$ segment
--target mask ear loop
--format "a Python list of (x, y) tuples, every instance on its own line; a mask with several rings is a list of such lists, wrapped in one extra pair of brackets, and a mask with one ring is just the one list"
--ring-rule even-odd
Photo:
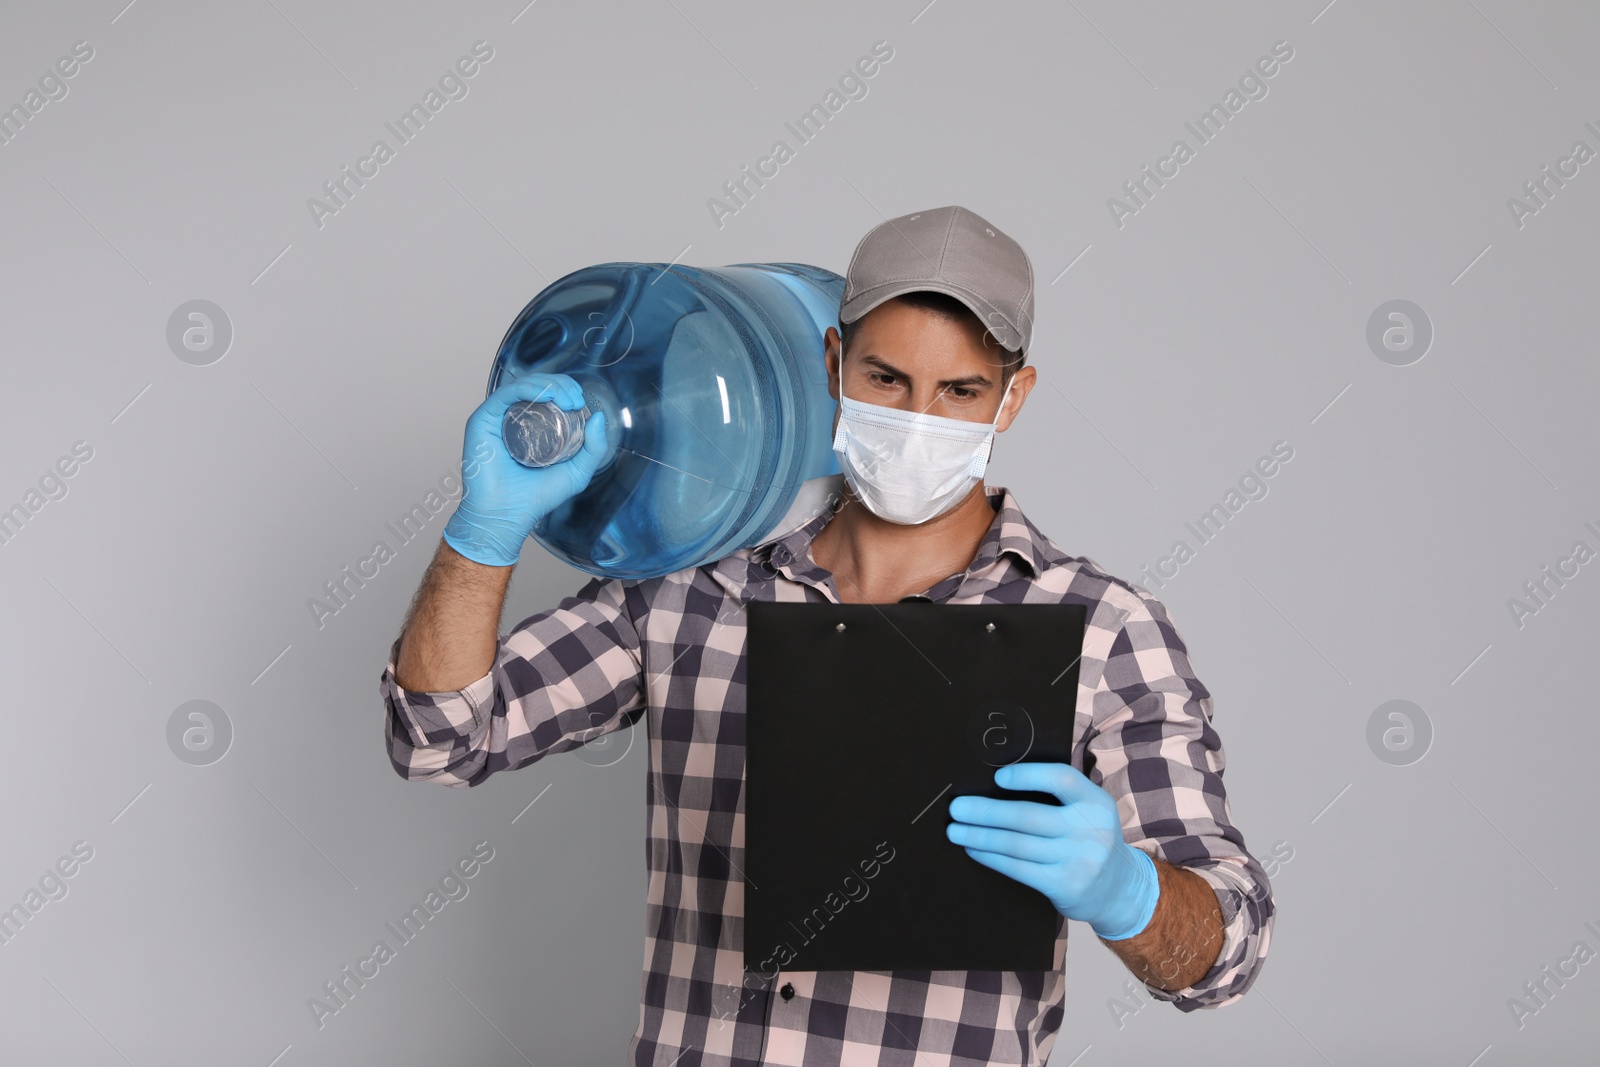
[(1017, 376), (1012, 373), (1010, 381), (1006, 382), (1005, 391), (1000, 394), (1000, 406), (994, 410), (994, 419), (989, 424), (989, 437), (984, 443), (983, 451), (973, 454), (972, 462), (967, 468), (967, 473), (975, 478), (983, 478), (983, 472), (989, 469), (989, 457), (994, 454), (994, 435), (999, 432), (997, 428), (1000, 424), (1000, 413), (1006, 410), (1006, 397), (1011, 396), (1011, 387), (1017, 383)]
[(1016, 374), (1013, 373), (1002, 395), (1002, 399), (997, 409), (996, 415), (991, 424), (991, 430), (997, 431), (998, 420), (1004, 409), (1010, 390), (1016, 379)]
[[(847, 421), (843, 415), (845, 397), (843, 381), (844, 375), (843, 359), (844, 353), (842, 334), (838, 342), (837, 370), (839, 414), (837, 421), (837, 426), (831, 448), (835, 452), (841, 452), (846, 448), (847, 432)], [(843, 464), (841, 463), (841, 475), (843, 472)]]

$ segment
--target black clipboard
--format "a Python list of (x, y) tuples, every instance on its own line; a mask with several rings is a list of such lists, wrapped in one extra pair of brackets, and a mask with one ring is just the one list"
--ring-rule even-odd
[(1019, 761), (1071, 762), (1075, 702), (1086, 615), (1082, 604), (951, 605), (917, 601), (877, 605), (756, 601), (748, 605), (747, 661), (744, 962), (747, 970), (980, 970), (1049, 971), (1061, 916), (1043, 894), (977, 862), (945, 836), (950, 799), (963, 794), (1059, 803), (1046, 793), (1000, 789), (992, 778), (998, 766)]

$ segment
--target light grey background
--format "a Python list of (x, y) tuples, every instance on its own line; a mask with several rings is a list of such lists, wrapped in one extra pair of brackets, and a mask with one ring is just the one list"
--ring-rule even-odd
[[(563, 273), (604, 261), (807, 261), (842, 272), (858, 237), (885, 217), (953, 202), (973, 207), (1023, 243), (1038, 273), (1037, 388), (990, 469), (1055, 541), (1164, 599), (1214, 700), (1234, 817), (1258, 858), (1277, 851), (1275, 940), (1258, 985), (1235, 1006), (1191, 1014), (1133, 999), (1117, 1019), (1126, 971), (1082, 929), (1075, 931), (1056, 1064), (1547, 1064), (1593, 1062), (1600, 964), (1588, 964), (1519, 1028), (1507, 1002), (1600, 925), (1593, 832), (1594, 658), (1600, 565), (1587, 565), (1519, 628), (1506, 602), (1600, 523), (1593, 429), (1600, 162), (1589, 164), (1520, 228), (1506, 202), (1600, 123), (1593, 6), (1494, 0), (1187, 5), (933, 3), (761, 5), (691, 0), (634, 3), (107, 2), (0, 7), (0, 104), (10, 107), (79, 39), (95, 55), (1, 152), (0, 506), (10, 507), (80, 439), (94, 455), (0, 552), (6, 737), (0, 907), (16, 903), (79, 840), (94, 854), (0, 954), (0, 1061), (35, 1064), (620, 1063), (636, 1021), (643, 932), (644, 746), (605, 767), (562, 755), (464, 792), (403, 782), (386, 761), (377, 678), (445, 516), (319, 629), (306, 603), (454, 466), (498, 341), (526, 300)], [(480, 840), (496, 850), (469, 889), (319, 1031), (306, 1004)], [(306, 204), (480, 39), (495, 51), (468, 87), (321, 229)], [(1226, 128), (1119, 229), (1106, 201), (1157, 159), (1278, 40), (1295, 54)], [(1294, 458), (1164, 587), (1140, 576), (1278, 440)], [(209, 367), (183, 363), (166, 344), (168, 316), (194, 298), (216, 302), (235, 329), (230, 351)], [(1393, 298), (1423, 307), (1436, 335), (1421, 361), (1393, 367), (1367, 347), (1367, 318)], [(1422, 761), (1390, 766), (1367, 745), (1368, 717), (1393, 698), (1423, 708), (1435, 735)], [(197, 698), (222, 707), (235, 733), (223, 760), (192, 767), (168, 748), (168, 719)], [(895, 55), (809, 145), (784, 130), (880, 39)], [(512, 588), (505, 629), (581, 585), (582, 576), (529, 546)], [(782, 137), (797, 156), (719, 229), (706, 201)]]

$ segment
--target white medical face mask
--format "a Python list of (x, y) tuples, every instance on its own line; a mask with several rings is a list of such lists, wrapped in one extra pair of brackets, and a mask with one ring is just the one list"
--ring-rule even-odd
[(843, 395), (841, 385), (840, 414), (833, 447), (851, 490), (872, 513), (887, 521), (904, 525), (922, 524), (945, 513), (961, 502), (984, 475), (998, 420), (1015, 375), (1003, 394), (994, 421), (988, 424), (906, 411), (857, 401)]

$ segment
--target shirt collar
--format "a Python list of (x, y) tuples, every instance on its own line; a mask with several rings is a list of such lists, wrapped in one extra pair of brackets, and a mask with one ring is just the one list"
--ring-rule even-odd
[[(1007, 557), (1017, 561), (1030, 579), (1036, 579), (1054, 554), (1047, 538), (1021, 511), (1010, 491), (1002, 486), (986, 486), (986, 495), (996, 514), (962, 579), (992, 577), (989, 571)], [(825, 511), (791, 532), (758, 545), (748, 551), (751, 561), (778, 571), (784, 571), (797, 580), (819, 581), (830, 574), (812, 560), (809, 550), (812, 542), (834, 515)]]

